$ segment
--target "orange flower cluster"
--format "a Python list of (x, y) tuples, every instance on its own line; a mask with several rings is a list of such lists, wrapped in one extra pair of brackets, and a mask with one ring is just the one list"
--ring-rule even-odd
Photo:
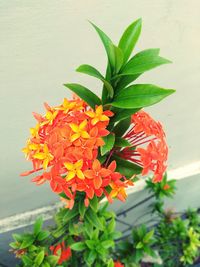
[(66, 247), (64, 241), (61, 242), (61, 243), (55, 246), (51, 246), (50, 249), (52, 251), (53, 255), (58, 256), (59, 256), (58, 264), (63, 264), (61, 263), (65, 262), (70, 259), (72, 255), (70, 247)]
[[(101, 197), (103, 193), (107, 196), (110, 201), (114, 196), (124, 201), (126, 197), (125, 189), (131, 182), (126, 181), (119, 173), (115, 172), (116, 163), (112, 162), (109, 166), (102, 166), (97, 158), (99, 148), (104, 145), (103, 137), (110, 133), (106, 128), (109, 122), (109, 117), (114, 114), (109, 110), (103, 111), (103, 106), (96, 106), (95, 110), (91, 109), (85, 102), (80, 99), (68, 100), (66, 98), (60, 106), (52, 107), (45, 103), (46, 112), (45, 116), (34, 113), (37, 123), (36, 127), (30, 129), (31, 135), (30, 139), (27, 141), (27, 145), (23, 150), (28, 160), (32, 161), (33, 165), (33, 170), (22, 174), (24, 176), (42, 170), (44, 172), (31, 180), (38, 185), (42, 184), (48, 180), (54, 193), (64, 193), (67, 197), (67, 207), (72, 209), (77, 191), (85, 192), (85, 206), (89, 205), (89, 200), (96, 196)], [(111, 186), (111, 192), (107, 194), (106, 187)]]
[(160, 123), (151, 118), (150, 115), (143, 111), (140, 111), (132, 115), (132, 122), (131, 129), (123, 137), (128, 140), (131, 144), (131, 146), (126, 148), (119, 152), (120, 156), (141, 166), (143, 168), (142, 175), (147, 175), (151, 170), (154, 174), (153, 181), (156, 182), (160, 182), (166, 169), (166, 163), (168, 156), (168, 148), (166, 143), (165, 134)]
[(124, 267), (124, 263), (123, 265), (120, 261), (115, 261), (114, 263), (114, 267)]

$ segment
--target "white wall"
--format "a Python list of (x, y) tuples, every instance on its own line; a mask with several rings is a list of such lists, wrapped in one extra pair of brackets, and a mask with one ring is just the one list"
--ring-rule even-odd
[(37, 187), (30, 183), (30, 178), (20, 178), (19, 173), (30, 168), (30, 164), (25, 161), (21, 151), (29, 134), (29, 128), (35, 124), (31, 111), (42, 112), (42, 103), (46, 101), (53, 105), (61, 102), (64, 96), (70, 96), (69, 92), (61, 85), (66, 82), (79, 82), (86, 85), (96, 92), (100, 92), (100, 83), (93, 79), (74, 72), (75, 67), (83, 63), (89, 63), (104, 71), (106, 59), (105, 53), (96, 34), (87, 21), (87, 19), (91, 20), (102, 28), (117, 42), (124, 28), (131, 22), (139, 17), (143, 17), (143, 32), (137, 46), (136, 51), (152, 47), (160, 47), (162, 55), (173, 60), (174, 64), (161, 67), (144, 75), (140, 81), (177, 89), (177, 93), (154, 107), (148, 109), (150, 113), (165, 125), (170, 149), (169, 168), (174, 168), (200, 160), (200, 126), (199, 122), (200, 114), (199, 102), (200, 98), (200, 55), (200, 0), (126, 0), (122, 1), (94, 0), (77, 1), (67, 0), (20, 0), (0, 1), (0, 67), (0, 112), (1, 116), (0, 133), (1, 150), (0, 157), (0, 218), (16, 213), (42, 206), (53, 202), (58, 198), (45, 186)]

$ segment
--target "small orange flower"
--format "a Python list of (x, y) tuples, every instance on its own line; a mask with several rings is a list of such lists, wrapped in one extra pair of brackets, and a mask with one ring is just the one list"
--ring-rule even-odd
[(84, 175), (81, 169), (82, 169), (83, 165), (83, 161), (82, 159), (80, 160), (73, 164), (74, 163), (69, 162), (65, 162), (64, 165), (66, 168), (68, 172), (67, 177), (66, 175), (66, 180), (69, 181), (75, 177), (77, 176), (80, 179), (84, 179)]
[(70, 247), (66, 247), (64, 241), (61, 242), (61, 243), (55, 246), (51, 246), (50, 249), (52, 251), (53, 255), (58, 256), (60, 257), (58, 261), (58, 264), (61, 264), (66, 261), (70, 259), (72, 255)]
[(36, 152), (33, 156), (34, 159), (38, 159), (43, 161), (43, 168), (46, 169), (47, 169), (48, 165), (50, 162), (51, 161), (52, 161), (54, 157), (53, 156), (49, 151), (48, 147), (45, 143), (42, 149), (44, 151), (40, 152)]
[(124, 263), (123, 265), (120, 261), (115, 261), (114, 263), (114, 267), (124, 267)]
[(111, 173), (111, 171), (105, 168), (102, 168), (100, 162), (96, 159), (95, 159), (92, 165), (92, 169), (84, 171), (84, 175), (89, 179), (93, 179), (93, 181), (95, 189), (99, 189), (101, 187), (103, 178), (109, 176)]
[[(160, 123), (152, 119), (149, 114), (143, 111), (139, 111), (132, 116), (132, 120), (131, 129), (123, 137), (128, 140), (131, 145), (130, 147), (125, 148), (118, 152), (117, 151), (118, 155), (126, 159), (135, 163), (143, 168), (142, 175), (147, 175), (150, 171), (154, 173), (153, 180), (155, 182), (159, 182), (161, 181), (166, 170), (166, 163), (168, 155), (168, 149), (165, 138), (165, 134)], [(144, 145), (147, 144), (147, 146)]]
[(84, 120), (84, 121), (79, 124), (81, 125), (78, 125), (74, 123), (70, 123), (69, 125), (71, 128), (73, 132), (73, 134), (72, 134), (70, 139), (71, 141), (72, 142), (76, 140), (81, 137), (85, 139), (88, 139), (90, 137), (88, 133), (85, 129), (87, 125), (87, 120)]
[[(97, 106), (95, 111), (87, 111), (86, 113), (91, 119), (92, 117), (91, 123), (92, 125), (96, 125), (98, 122), (102, 122), (109, 121), (109, 117), (105, 115), (105, 112), (103, 110), (103, 106), (101, 105), (99, 106)], [(110, 111), (109, 115), (111, 116), (114, 114)]]

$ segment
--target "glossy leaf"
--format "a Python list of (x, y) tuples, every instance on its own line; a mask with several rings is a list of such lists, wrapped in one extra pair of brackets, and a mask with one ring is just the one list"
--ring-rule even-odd
[(79, 201), (79, 212), (81, 217), (84, 218), (85, 213), (86, 209), (84, 202), (85, 201)]
[(90, 22), (93, 27), (94, 27), (98, 34), (100, 38), (103, 43), (104, 46), (107, 53), (108, 59), (110, 63), (110, 64), (113, 68), (114, 70), (115, 64), (115, 52), (113, 44), (110, 38), (99, 28), (94, 24)]
[(101, 150), (101, 154), (102, 156), (104, 155), (112, 149), (114, 145), (115, 140), (115, 136), (114, 134), (110, 134), (104, 137), (103, 138), (103, 139), (105, 143), (100, 149)]
[(34, 224), (34, 234), (36, 235), (40, 232), (42, 227), (43, 221), (42, 217), (41, 217), (39, 218), (38, 218)]
[(123, 159), (118, 156), (114, 155), (112, 157), (113, 160), (116, 160), (117, 166), (117, 167), (116, 171), (120, 172), (123, 175), (128, 178), (130, 178), (134, 175), (136, 174), (140, 174), (142, 170), (142, 168), (141, 167), (133, 163)]
[(74, 206), (74, 208), (72, 210), (68, 209), (63, 218), (63, 222), (66, 223), (71, 220), (79, 214), (79, 211), (77, 206)]
[(38, 242), (39, 241), (42, 241), (46, 239), (50, 234), (48, 231), (43, 231), (39, 233), (37, 237)]
[(120, 79), (118, 76), (118, 80), (119, 79), (115, 88), (115, 93), (117, 93), (122, 90), (125, 89), (127, 85), (128, 85), (137, 79), (141, 74), (137, 74), (133, 75), (125, 75), (120, 77)]
[(123, 64), (123, 58), (124, 58), (122, 50), (118, 47), (114, 46), (115, 56), (115, 73), (118, 73), (120, 70)]
[(123, 34), (119, 42), (119, 45), (118, 45), (122, 50), (124, 53), (124, 62), (126, 62), (131, 54), (136, 44), (141, 32), (142, 25), (142, 21), (143, 20), (139, 19), (133, 22), (133, 23), (129, 25)]
[(89, 105), (94, 109), (95, 107), (95, 105), (101, 105), (101, 101), (100, 98), (87, 88), (79, 84), (71, 83), (73, 84), (64, 84), (64, 86), (68, 88), (76, 94), (82, 99)]
[(89, 208), (86, 213), (85, 216), (86, 221), (88, 222), (95, 227), (101, 230), (103, 230), (103, 226), (99, 218), (95, 212), (90, 208)]
[(25, 266), (33, 266), (33, 262), (27, 255), (23, 255), (21, 258), (23, 263), (24, 263)]
[(161, 65), (170, 63), (172, 62), (167, 59), (163, 58), (159, 56), (159, 49), (149, 49), (142, 51), (137, 54), (128, 61), (128, 62), (123, 68), (120, 74), (121, 75), (133, 75), (140, 74), (157, 67)]
[(28, 236), (24, 238), (22, 243), (20, 247), (20, 249), (23, 249), (28, 247), (32, 245), (35, 239), (34, 237), (30, 235), (31, 236)]
[(36, 257), (34, 261), (37, 266), (40, 266), (44, 259), (44, 254), (45, 256), (44, 251), (41, 251)]
[(133, 114), (140, 110), (140, 108), (132, 109), (126, 109), (116, 108), (116, 107), (111, 110), (113, 111), (115, 115), (111, 118), (110, 123), (114, 123), (122, 120), (128, 118), (126, 117), (130, 117)]
[(125, 119), (120, 121), (120, 123), (119, 121), (115, 127), (114, 126), (113, 132), (114, 132), (116, 136), (120, 137), (121, 136), (127, 131), (130, 126), (131, 122), (131, 118), (129, 117)]
[(79, 251), (83, 251), (86, 247), (85, 243), (83, 242), (77, 242), (75, 243), (70, 245), (70, 247), (72, 250)]
[(59, 259), (59, 256), (51, 255), (44, 258), (47, 260), (51, 267), (55, 267), (56, 266)]
[(82, 73), (87, 74), (96, 78), (102, 81), (104, 84), (107, 90), (110, 97), (112, 98), (114, 93), (112, 85), (107, 81), (105, 79), (101, 73), (95, 68), (92, 66), (85, 64), (80, 66), (75, 70), (78, 72)]
[(130, 142), (129, 142), (125, 139), (121, 137), (116, 137), (115, 140), (115, 147), (126, 147), (131, 146)]
[(114, 99), (114, 100), (111, 104), (116, 107), (128, 109), (146, 107), (146, 106), (150, 106), (161, 101), (161, 100), (175, 92), (175, 90), (171, 89), (164, 89), (155, 85), (149, 84), (136, 84), (138, 85), (133, 85), (129, 86), (126, 90), (121, 91)]

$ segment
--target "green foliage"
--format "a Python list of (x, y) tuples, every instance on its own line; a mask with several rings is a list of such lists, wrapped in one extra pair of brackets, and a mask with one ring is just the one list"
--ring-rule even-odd
[(113, 148), (115, 141), (115, 135), (111, 133), (112, 134), (106, 135), (108, 136), (103, 137), (103, 139), (105, 143), (101, 148), (100, 151), (101, 149), (101, 154), (102, 156), (109, 152), (111, 152), (109, 151)]
[(147, 107), (159, 102), (166, 97), (175, 92), (174, 91), (173, 89), (164, 89), (160, 87), (150, 84), (135, 84), (137, 85), (132, 85), (127, 88), (126, 89), (119, 92), (114, 98), (112, 103), (111, 104), (116, 107), (121, 108), (129, 109)]
[(87, 88), (79, 84), (78, 84), (72, 83), (74, 84), (64, 84), (65, 87), (67, 87), (76, 94), (82, 99), (89, 105), (93, 108), (95, 108), (95, 105), (101, 105), (101, 101), (98, 96), (97, 96), (91, 91)]

